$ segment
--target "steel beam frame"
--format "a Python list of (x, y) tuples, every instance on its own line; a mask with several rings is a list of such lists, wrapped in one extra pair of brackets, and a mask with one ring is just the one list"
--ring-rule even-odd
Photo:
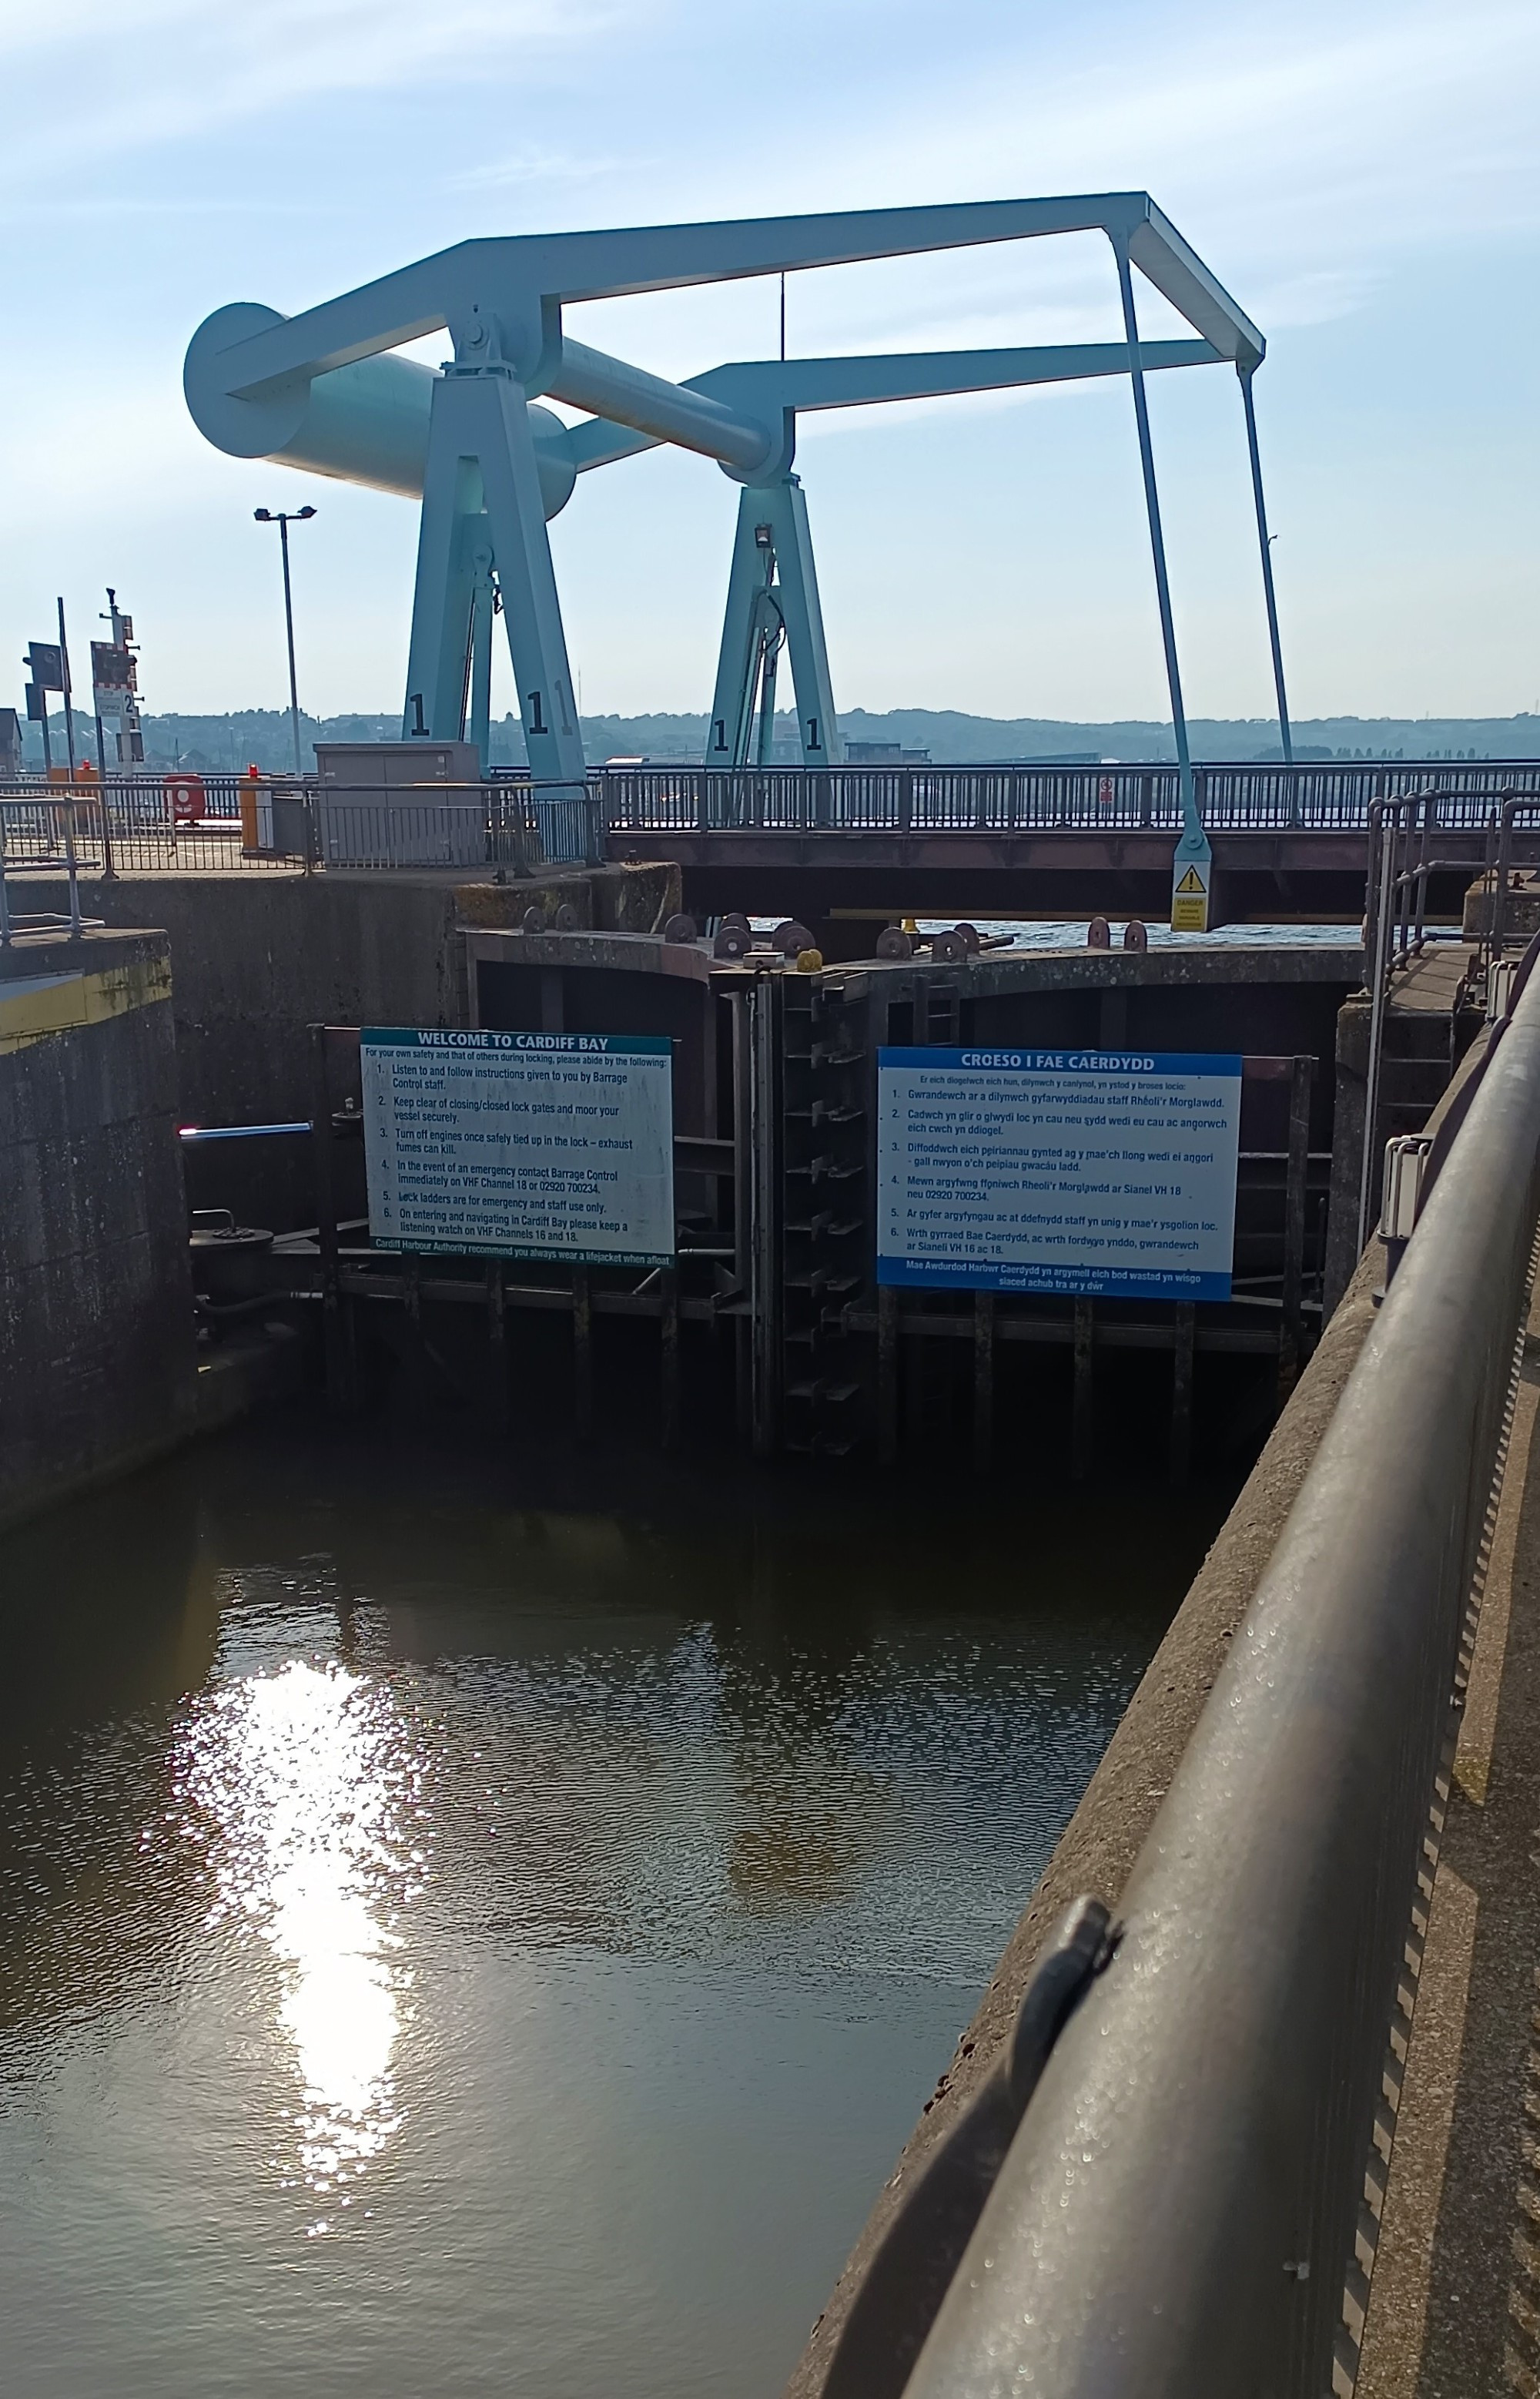
[[(546, 528), (581, 473), (665, 441), (713, 458), (744, 487), (710, 726), (735, 764), (744, 764), (756, 693), (774, 706), (775, 614), (785, 625), (806, 764), (838, 763), (840, 749), (804, 495), (792, 470), (798, 412), (1126, 373), (1130, 377), (1184, 809), (1172, 888), (1198, 877), (1206, 926), (1210, 861), (1194, 790), (1145, 391), (1149, 370), (1229, 360), (1241, 377), (1283, 744), (1290, 749), (1251, 388), (1263, 338), (1148, 197), (1133, 192), (466, 241), (287, 320), (250, 303), (216, 312), (193, 338), (184, 377), (190, 409), (209, 440), (238, 455), (265, 455), (398, 490), (413, 488), (421, 455), (423, 508), (404, 731), (457, 739), (468, 718), (483, 744), (488, 713), (492, 575), (500, 590), (534, 778), (563, 791), (582, 781), (583, 753)], [(1116, 256), (1125, 344), (862, 359), (738, 361), (676, 384), (569, 338), (564, 307), (599, 299), (1088, 230), (1106, 234)], [(1196, 339), (1143, 345), (1130, 280), (1133, 266), (1178, 310)], [(440, 329), (450, 332), (455, 357), (440, 377), (383, 355)], [(745, 524), (773, 527), (773, 576), (746, 550)], [(546, 395), (594, 413), (574, 428), (529, 404)]]

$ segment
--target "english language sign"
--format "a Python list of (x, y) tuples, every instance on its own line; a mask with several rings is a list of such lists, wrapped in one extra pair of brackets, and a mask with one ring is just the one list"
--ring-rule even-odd
[(377, 1248), (412, 1253), (462, 1253), (639, 1266), (671, 1261), (675, 1247), (672, 1160), (671, 1045), (668, 1037), (368, 1028), (359, 1037), (371, 1240)]
[(878, 1282), (887, 1285), (1214, 1301), (1230, 1297), (1242, 1064), (1239, 1055), (973, 1048), (885, 1048), (880, 1050), (877, 1145)]

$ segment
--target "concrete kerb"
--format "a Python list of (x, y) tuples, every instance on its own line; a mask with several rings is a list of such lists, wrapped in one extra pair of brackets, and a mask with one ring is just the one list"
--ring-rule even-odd
[[(1319, 1344), (1136, 1691), (1031, 1897), (991, 1982), (885, 2183), (786, 2388), (786, 2399), (820, 2399), (840, 2330), (904, 2190), (991, 2069), (1015, 2022), (1021, 1997), (1044, 1942), (1072, 1899), (1093, 1893), (1114, 1910), (1238, 1626), (1270, 1561), (1287, 1516), (1322, 1443), (1375, 1317), (1373, 1294), (1384, 1282), (1384, 1248), (1372, 1238)], [(1429, 1123), (1434, 1130), (1485, 1049), (1477, 1041)]]

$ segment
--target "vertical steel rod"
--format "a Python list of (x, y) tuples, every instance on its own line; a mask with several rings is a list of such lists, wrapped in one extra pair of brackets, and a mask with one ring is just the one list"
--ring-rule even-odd
[(64, 826), (64, 840), (68, 886), (71, 937), (77, 940), (81, 937), (82, 926), (78, 883), (78, 869), (74, 825), (74, 796), (65, 805)]
[(101, 790), (99, 803), (101, 824), (101, 880), (115, 880), (115, 865), (113, 847), (109, 798), (104, 777)]
[(344, 1413), (351, 1397), (346, 1368), (335, 1191), (332, 1118), (326, 1027), (318, 1024), (310, 1027), (312, 1052), (312, 1149), (321, 1287), (323, 1349), (328, 1406), (333, 1414)]
[(1514, 803), (1510, 798), (1503, 802), (1501, 809), (1497, 869), (1493, 899), (1492, 937), (1492, 957), (1499, 961), (1503, 956), (1506, 935), (1506, 896), (1509, 880)]
[(1311, 1095), (1315, 1064), (1312, 1056), (1295, 1056), (1291, 1066), (1284, 1220), (1283, 1272), (1277, 1382), (1279, 1406), (1286, 1402), (1299, 1376), (1303, 1350), (1303, 1294)]
[(1374, 900), (1375, 921), (1370, 981), (1371, 1010), (1365, 1079), (1364, 1117), (1355, 1258), (1361, 1256), (1368, 1239), (1368, 1225), (1374, 1163), (1380, 1058), (1385, 1013), (1387, 1004), (1387, 957), (1392, 883), (1394, 879), (1395, 848), (1384, 818), (1385, 809), (1395, 805), (1382, 800), (1371, 803), (1371, 828), (1379, 827), (1379, 837), (1375, 851), (1378, 859), (1380, 882)]
[(1155, 584), (1180, 779), (1184, 838), (1202, 838), (1202, 827), (1197, 816), (1161, 519), (1129, 260), (1126, 245), (1114, 240), (1124, 319)]
[(780, 1354), (779, 1133), (777, 1106), (777, 996), (774, 979), (767, 975), (756, 979), (750, 999), (752, 1070), (751, 1143), (753, 1157), (752, 1276), (751, 1281), (752, 1368), (752, 1446), (755, 1457), (774, 1455), (779, 1435)]
[[(1257, 361), (1236, 365), (1242, 392), (1268, 630), (1284, 764), (1293, 766), (1292, 736), (1287, 703), (1281, 644), (1268, 529), (1253, 395), (1253, 380)], [(1289, 821), (1292, 827), (1300, 822), (1298, 793), (1290, 787)]]
[(751, 1444), (753, 1416), (753, 1351), (752, 1296), (754, 1276), (752, 1237), (754, 1156), (751, 1140), (752, 1067), (749, 992), (740, 988), (731, 994), (733, 1053), (734, 1221), (734, 1276), (737, 1306), (748, 1300), (750, 1312), (734, 1317), (736, 1428), (740, 1444)]
[(303, 766), (294, 642), (287, 515), (280, 512), (278, 517), (283, 580), (294, 773), (297, 778), (303, 776)]
[(65, 737), (70, 784), (74, 785), (76, 779), (76, 763), (74, 740), (71, 678), (68, 656), (63, 599), (60, 596), (57, 602)]

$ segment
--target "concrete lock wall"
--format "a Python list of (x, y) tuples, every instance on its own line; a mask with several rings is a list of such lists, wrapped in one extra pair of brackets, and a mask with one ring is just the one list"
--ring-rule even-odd
[[(678, 870), (642, 867), (497, 884), (399, 873), (368, 875), (260, 872), (125, 874), (84, 887), (85, 911), (113, 928), (152, 923), (166, 928), (173, 974), (179, 1122), (212, 1126), (309, 1119), (313, 1103), (309, 1026), (316, 1023), (454, 1026), (467, 1022), (463, 927), (519, 924), (529, 906), (572, 905), (581, 923), (618, 929), (647, 929), (677, 902)], [(308, 1143), (301, 1140), (213, 1145), (187, 1151), (188, 1199), (193, 1206), (232, 1206), (245, 1220), (283, 1231), (315, 1221)], [(59, 908), (58, 882), (11, 880), (11, 905), (17, 911)]]
[(193, 1422), (196, 1380), (193, 1317), (176, 1120), (176, 1063), (168, 944), (160, 933), (92, 934), (74, 943), (58, 935), (20, 936), (0, 957), (0, 1524), (31, 1512), (88, 1483), (154, 1456), (183, 1437)]

